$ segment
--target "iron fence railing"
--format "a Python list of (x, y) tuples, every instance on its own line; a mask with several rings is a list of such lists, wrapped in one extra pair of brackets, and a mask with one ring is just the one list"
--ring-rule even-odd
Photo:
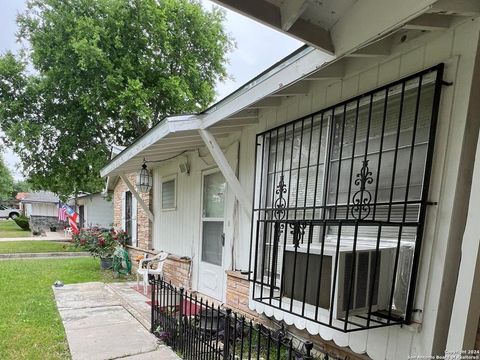
[(258, 134), (257, 139), (249, 278), (252, 283), (254, 300), (291, 314), (346, 332), (410, 322), (414, 307), (415, 287), (427, 207), (434, 204), (428, 198), (437, 120), (443, 76), (443, 63), (436, 66), (309, 115)]
[(314, 349), (311, 342), (303, 342), (287, 333), (283, 327), (276, 331), (237, 314), (236, 312), (199, 297), (181, 288), (179, 289), (164, 281), (150, 276), (149, 280), (152, 290), (151, 331), (175, 351), (184, 359), (193, 360), (237, 360), (246, 359), (285, 360), (336, 359), (336, 357)]

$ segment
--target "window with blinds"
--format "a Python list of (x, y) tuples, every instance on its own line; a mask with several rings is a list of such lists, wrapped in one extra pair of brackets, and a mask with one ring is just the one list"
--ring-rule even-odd
[[(301, 301), (302, 317), (305, 312), (305, 304), (323, 306), (332, 312), (328, 325), (332, 325), (332, 317), (343, 318), (349, 323), (349, 312), (357, 314), (363, 311), (386, 311), (385, 319), (406, 319), (412, 306), (418, 259), (428, 199), (428, 191), (439, 102), (443, 64), (432, 68), (328, 108), (257, 135), (257, 146), (252, 249), (253, 282), (260, 284), (260, 292), (252, 296), (283, 309), (282, 298), (289, 300), (289, 311), (294, 312), (296, 301)], [(314, 321), (319, 321), (316, 310)]]
[(171, 210), (176, 208), (176, 179), (173, 179), (162, 182), (162, 198), (161, 202), (162, 206), (162, 210)]

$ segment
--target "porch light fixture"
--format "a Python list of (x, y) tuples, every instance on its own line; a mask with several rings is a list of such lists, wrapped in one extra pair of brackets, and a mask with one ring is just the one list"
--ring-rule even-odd
[(153, 183), (153, 178), (148, 169), (146, 163), (145, 158), (140, 171), (137, 176), (136, 182), (136, 186), (139, 191), (143, 193), (148, 193), (152, 187)]

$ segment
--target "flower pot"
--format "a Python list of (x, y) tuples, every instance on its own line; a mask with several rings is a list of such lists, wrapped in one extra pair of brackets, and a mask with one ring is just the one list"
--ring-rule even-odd
[(102, 270), (111, 269), (112, 267), (112, 262), (113, 262), (112, 258), (100, 258), (100, 262), (101, 268)]

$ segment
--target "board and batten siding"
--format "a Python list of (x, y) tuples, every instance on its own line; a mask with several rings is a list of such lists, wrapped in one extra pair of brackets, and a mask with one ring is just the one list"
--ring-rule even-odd
[[(154, 184), (153, 189), (153, 211), (155, 215), (153, 230), (153, 249), (161, 250), (180, 257), (188, 257), (192, 259), (192, 285), (195, 290), (197, 284), (201, 236), (200, 232), (201, 226), (201, 207), (202, 175), (204, 171), (217, 168), (216, 164), (206, 148), (202, 148), (197, 151), (188, 152), (182, 156), (182, 160), (187, 158), (190, 166), (189, 174), (179, 172), (178, 158), (159, 165), (153, 169)], [(225, 203), (225, 235), (224, 268), (230, 270), (233, 266), (233, 247), (236, 242), (236, 215), (236, 201), (233, 194), (228, 188)], [(238, 166), (238, 136), (233, 135), (226, 138), (219, 139), (219, 144), (223, 149), (231, 167), (236, 170)], [(176, 197), (174, 209), (162, 209), (161, 186), (164, 179), (168, 180), (176, 178)]]
[[(443, 87), (440, 106), (429, 200), (438, 202), (438, 206), (428, 208), (417, 284), (415, 308), (423, 310), (421, 324), (401, 327), (395, 326), (347, 334), (297, 318), (283, 318), (289, 323), (313, 333), (319, 333), (324, 340), (333, 340), (338, 346), (348, 346), (358, 353), (366, 353), (374, 359), (406, 359), (411, 355), (443, 354), (450, 313), (440, 310), (444, 305), (448, 307), (453, 300), (442, 296), (444, 284), (452, 283), (450, 276), (455, 276), (455, 272), (448, 271), (448, 265), (457, 261), (457, 253), (448, 251), (450, 243), (462, 235), (457, 227), (461, 220), (455, 210), (463, 198), (458, 198), (459, 188), (465, 185), (459, 177), (462, 151), (472, 151), (472, 144), (464, 144), (469, 99), (480, 28), (480, 19), (460, 22), (444, 32), (433, 32), (402, 43), (399, 38), (388, 58), (345, 59), (345, 75), (342, 80), (320, 81), (312, 82), (308, 95), (286, 98), (279, 107), (260, 111), (259, 125), (249, 127), (242, 131), (240, 142), (240, 156), (239, 181), (253, 198), (255, 134), (303, 116), (440, 63), (445, 63), (444, 79), (453, 82), (453, 86)], [(240, 211), (239, 237), (242, 245), (237, 247), (236, 260), (237, 268), (248, 269), (251, 220)], [(277, 311), (252, 301), (251, 306), (268, 315), (278, 317)]]

